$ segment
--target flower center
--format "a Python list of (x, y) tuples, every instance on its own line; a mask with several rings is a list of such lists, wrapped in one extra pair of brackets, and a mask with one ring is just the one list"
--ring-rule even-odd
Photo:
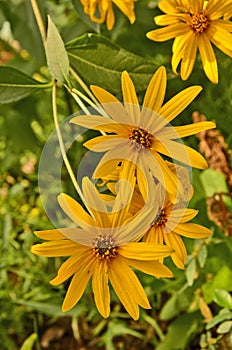
[(152, 143), (153, 135), (141, 128), (133, 128), (129, 135), (129, 140), (130, 138), (131, 142), (135, 143), (140, 146), (142, 146), (145, 148), (150, 148), (152, 147)]
[(97, 238), (94, 238), (92, 243), (93, 247), (93, 253), (99, 260), (103, 260), (107, 262), (111, 261), (113, 259), (117, 256), (117, 248), (115, 245), (115, 241), (112, 237), (111, 235), (104, 235), (100, 234)]
[(166, 209), (162, 209), (158, 214), (151, 226), (159, 226), (165, 224), (167, 221), (167, 216), (165, 210)]
[(205, 32), (208, 29), (210, 22), (208, 18), (204, 13), (199, 13), (201, 14), (195, 14), (197, 15), (190, 14), (191, 17), (190, 22), (190, 27), (194, 33), (195, 32), (197, 34), (201, 34)]

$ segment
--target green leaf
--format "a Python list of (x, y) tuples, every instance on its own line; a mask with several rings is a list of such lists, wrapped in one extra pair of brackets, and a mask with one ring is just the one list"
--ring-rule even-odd
[(207, 256), (208, 255), (207, 248), (205, 244), (203, 244), (200, 249), (198, 255), (198, 257), (197, 257), (200, 267), (203, 268), (206, 262)]
[(232, 309), (232, 298), (230, 294), (226, 290), (220, 289), (215, 289), (214, 294), (214, 300), (216, 303), (224, 308)]
[(214, 195), (214, 193), (228, 193), (228, 189), (225, 178), (223, 174), (215, 170), (211, 169), (208, 169), (203, 171), (200, 175), (201, 181), (205, 191), (206, 197), (210, 197)]
[(194, 281), (196, 270), (196, 260), (194, 259), (192, 259), (189, 263), (187, 267), (186, 268), (185, 272), (187, 280), (189, 286), (192, 286)]
[(217, 333), (222, 334), (224, 334), (230, 332), (230, 331), (232, 328), (232, 321), (226, 321), (222, 323), (217, 329)]
[(19, 70), (9, 66), (2, 66), (0, 69), (0, 103), (4, 104), (5, 103), (9, 103), (17, 101), (26, 97), (27, 96), (32, 94), (40, 89), (51, 87), (51, 83), (41, 83), (32, 78)]
[(213, 327), (219, 323), (220, 323), (226, 320), (231, 320), (232, 318), (232, 312), (227, 309), (222, 309), (210, 322), (206, 325), (206, 330), (208, 330)]
[(208, 281), (202, 285), (202, 289), (204, 298), (207, 304), (208, 304), (212, 301), (214, 297), (214, 293), (215, 289), (220, 289), (229, 290), (231, 289), (232, 271), (230, 267), (225, 265), (221, 267), (219, 265), (218, 267), (219, 271), (215, 274), (213, 279)]
[(188, 314), (182, 315), (177, 318), (170, 324), (168, 328), (168, 332), (163, 342), (156, 347), (156, 350), (186, 350), (188, 345), (191, 340), (200, 330), (201, 320), (201, 315), (197, 312)]
[(136, 87), (136, 91), (144, 91), (151, 77), (157, 69), (157, 65), (120, 47), (101, 35), (88, 33), (70, 42), (66, 45), (67, 51), (70, 59), (70, 63), (79, 76), (83, 79), (86, 84), (98, 85), (114, 94), (119, 94), (121, 90), (120, 86), (121, 72), (125, 70), (129, 73)]
[(20, 348), (20, 350), (32, 350), (35, 343), (37, 339), (37, 335), (38, 334), (34, 333), (30, 335), (24, 342)]
[(60, 35), (56, 27), (48, 15), (48, 26), (46, 46), (46, 53), (48, 66), (53, 77), (59, 82), (64, 83), (66, 80), (68, 83), (69, 71), (69, 61), (67, 53), (64, 44)]

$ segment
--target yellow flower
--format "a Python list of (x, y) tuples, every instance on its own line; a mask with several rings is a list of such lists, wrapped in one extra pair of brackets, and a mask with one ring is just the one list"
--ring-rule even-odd
[(171, 271), (157, 260), (172, 254), (173, 250), (164, 245), (155, 245), (144, 242), (132, 242), (141, 238), (141, 236), (149, 226), (146, 222), (150, 223), (156, 210), (154, 206), (145, 206), (132, 218), (128, 219), (128, 209), (132, 193), (123, 180), (119, 184), (119, 190), (114, 202), (112, 212), (108, 213), (105, 202), (100, 197), (95, 187), (88, 179), (84, 177), (82, 186), (84, 197), (87, 201), (93, 216), (88, 215), (82, 207), (76, 201), (66, 194), (62, 194), (57, 198), (63, 211), (80, 227), (74, 228), (64, 228), (35, 232), (38, 237), (50, 241), (32, 246), (32, 252), (38, 255), (51, 257), (64, 256), (70, 256), (61, 266), (56, 277), (50, 283), (54, 285), (58, 285), (73, 276), (63, 303), (62, 310), (67, 311), (74, 307), (81, 298), (90, 279), (92, 276), (92, 287), (96, 306), (103, 317), (108, 317), (110, 312), (110, 292), (108, 282), (109, 281), (127, 311), (133, 319), (137, 320), (139, 316), (139, 306), (148, 309), (150, 305), (146, 295), (136, 275), (129, 267), (132, 267), (152, 276), (161, 277), (172, 277)]
[[(149, 170), (167, 190), (174, 201), (179, 187), (177, 176), (172, 172), (163, 159), (160, 154), (166, 155), (170, 158), (201, 169), (207, 168), (207, 164), (205, 160), (198, 152), (178, 141), (182, 137), (189, 136), (204, 130), (210, 129), (215, 127), (215, 123), (211, 122), (201, 122), (183, 126), (172, 127), (169, 123), (180, 113), (185, 109), (198, 94), (203, 89), (199, 86), (188, 87), (164, 104), (163, 105), (166, 89), (166, 71), (164, 67), (160, 67), (153, 76), (146, 91), (142, 107), (140, 107), (138, 101), (134, 85), (126, 70), (122, 74), (122, 90), (124, 103), (123, 104), (111, 94), (102, 88), (95, 86), (90, 87), (109, 117), (92, 115), (75, 117), (70, 121), (84, 127), (110, 133), (103, 136), (96, 137), (86, 142), (85, 146), (95, 152), (107, 152), (100, 161), (93, 176), (101, 178), (115, 168), (120, 161), (127, 160), (132, 162), (135, 166), (137, 170), (137, 180), (141, 193), (144, 186), (141, 174), (146, 174)], [(105, 171), (99, 171), (106, 162)]]
[(81, 0), (81, 4), (83, 5), (85, 13), (90, 16), (90, 18), (93, 22), (102, 23), (106, 21), (107, 27), (109, 31), (113, 28), (115, 20), (113, 8), (113, 4), (115, 4), (128, 18), (130, 22), (130, 23), (134, 23), (135, 19), (134, 6), (134, 1), (136, 0)]
[(158, 6), (166, 14), (154, 17), (155, 24), (166, 27), (148, 32), (147, 37), (152, 40), (157, 41), (163, 41), (175, 38), (172, 48), (173, 53), (172, 60), (172, 69), (176, 74), (179, 63), (181, 62), (180, 73), (182, 79), (186, 80), (192, 72), (196, 58), (196, 54), (198, 49), (201, 57), (204, 71), (208, 78), (214, 83), (218, 83), (218, 73), (217, 62), (212, 45), (213, 44), (232, 58), (232, 36), (230, 32), (232, 31), (232, 23), (228, 19), (231, 15), (231, 1), (217, 0), (206, 1), (202, 0), (161, 0)]
[[(147, 233), (144, 235), (143, 240), (150, 243), (159, 244), (165, 244), (173, 248), (174, 252), (171, 256), (172, 260), (178, 268), (183, 269), (186, 262), (187, 255), (185, 246), (182, 240), (181, 236), (197, 239), (209, 237), (212, 234), (210, 230), (198, 224), (188, 222), (196, 216), (198, 212), (197, 210), (186, 208), (185, 202), (180, 202), (174, 206), (170, 201), (163, 188), (159, 185), (157, 185), (153, 192), (159, 204), (159, 209), (158, 214), (152, 224)], [(140, 201), (137, 200), (137, 211), (143, 203), (141, 195), (140, 196)]]

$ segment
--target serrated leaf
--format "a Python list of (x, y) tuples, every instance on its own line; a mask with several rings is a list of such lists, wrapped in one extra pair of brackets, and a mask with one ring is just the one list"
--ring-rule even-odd
[(224, 334), (230, 332), (230, 331), (232, 328), (232, 321), (226, 321), (221, 324), (220, 325), (217, 329), (217, 333), (222, 334)]
[(51, 73), (56, 80), (61, 83), (68, 82), (69, 72), (69, 61), (67, 53), (62, 39), (55, 25), (51, 19), (48, 15), (48, 26), (46, 46), (46, 54), (48, 66)]
[(68, 43), (66, 47), (69, 57), (70, 63), (79, 76), (83, 79), (86, 84), (98, 85), (114, 94), (119, 94), (121, 90), (120, 84), (121, 78), (121, 72), (125, 70), (129, 73), (136, 87), (136, 91), (143, 91), (145, 90), (150, 79), (158, 67), (153, 63), (124, 49), (121, 48), (106, 38), (98, 34), (92, 34), (88, 33)]
[(24, 98), (27, 96), (32, 94), (40, 89), (51, 87), (51, 83), (41, 83), (32, 78), (19, 70), (9, 66), (2, 66), (0, 69), (0, 103), (4, 104), (14, 102)]
[(219, 305), (225, 308), (232, 309), (232, 298), (230, 294), (230, 293), (225, 290), (221, 289), (215, 289), (214, 294), (214, 301)]
[(185, 272), (187, 281), (189, 286), (192, 286), (194, 281), (196, 270), (196, 260), (194, 259), (192, 259), (186, 268)]

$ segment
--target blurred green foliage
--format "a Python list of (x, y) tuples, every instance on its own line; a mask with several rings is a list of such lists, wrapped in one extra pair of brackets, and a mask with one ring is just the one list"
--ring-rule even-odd
[[(112, 311), (108, 320), (101, 319), (96, 309), (90, 287), (85, 291), (85, 296), (74, 309), (64, 315), (61, 310), (61, 305), (67, 286), (53, 287), (49, 284), (61, 263), (61, 259), (48, 259), (35, 256), (30, 253), (30, 247), (39, 240), (34, 236), (33, 231), (52, 227), (40, 201), (37, 177), (40, 155), (47, 139), (54, 128), (52, 117), (51, 89), (38, 89), (36, 93), (27, 91), (31, 95), (8, 104), (0, 105), (0, 271), (0, 342), (2, 350), (38, 350), (45, 349), (46, 331), (58, 324), (67, 336), (64, 344), (58, 337), (59, 349), (77, 348), (114, 350), (119, 349), (154, 349), (159, 350), (232, 349), (232, 303), (230, 293), (232, 289), (232, 247), (231, 238), (208, 218), (206, 198), (217, 192), (230, 193), (222, 174), (210, 169), (202, 172), (195, 170), (193, 174), (194, 196), (189, 206), (200, 211), (195, 221), (212, 229), (212, 237), (200, 241), (185, 240), (189, 254), (186, 271), (179, 271), (167, 258), (167, 264), (175, 272), (172, 280), (156, 280), (149, 276), (138, 274), (152, 305), (152, 310), (146, 312), (142, 310), (139, 322), (132, 322), (112, 292)], [(65, 42), (73, 66), (87, 84), (102, 84), (120, 99), (120, 72), (126, 69), (138, 77), (135, 83), (142, 98), (147, 81), (158, 65), (165, 65), (169, 73), (167, 99), (188, 86), (199, 83), (204, 88), (200, 95), (176, 120), (177, 124), (191, 123), (191, 113), (197, 110), (211, 120), (215, 120), (230, 149), (232, 146), (231, 128), (232, 86), (232, 60), (216, 50), (217, 59), (219, 63), (219, 85), (214, 85), (207, 80), (198, 61), (189, 80), (184, 82), (178, 77), (173, 77), (170, 68), (171, 43), (153, 43), (145, 37), (146, 32), (154, 28), (153, 17), (158, 14), (157, 1), (143, 0), (136, 3), (136, 21), (133, 26), (116, 8), (116, 26), (109, 33), (104, 24), (100, 26), (92, 23), (84, 16), (79, 0), (68, 1), (40, 0), (39, 5), (44, 23), (48, 25), (46, 14), (50, 15)], [(29, 77), (33, 77), (39, 83), (49, 83), (52, 79), (47, 67), (44, 49), (30, 2), (23, 0), (0, 1), (0, 64), (18, 69)], [(59, 88), (57, 100), (60, 122), (77, 111), (78, 107), (65, 89)], [(63, 185), (69, 193), (73, 191), (68, 175), (64, 173)], [(199, 143), (194, 136), (185, 141), (189, 145), (197, 149)], [(115, 58), (115, 62), (103, 59), (106, 54)], [(70, 152), (71, 161), (76, 164), (75, 152)], [(231, 212), (231, 199), (228, 195), (226, 204)], [(52, 345), (57, 339), (55, 334), (48, 349), (53, 349)], [(79, 151), (78, 160), (84, 155), (84, 148)], [(92, 60), (97, 67), (91, 72)], [(85, 33), (94, 33), (90, 37)]]

